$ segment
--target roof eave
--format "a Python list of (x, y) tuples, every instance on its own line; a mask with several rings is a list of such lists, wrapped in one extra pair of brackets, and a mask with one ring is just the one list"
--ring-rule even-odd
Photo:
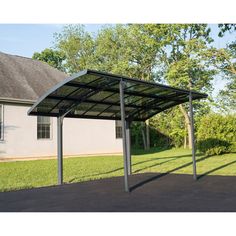
[(12, 98), (4, 97), (0, 97), (0, 103), (4, 103), (9, 104), (9, 103), (11, 104), (20, 105), (24, 104), (25, 105), (31, 105), (31, 106), (37, 101), (35, 100), (22, 99)]

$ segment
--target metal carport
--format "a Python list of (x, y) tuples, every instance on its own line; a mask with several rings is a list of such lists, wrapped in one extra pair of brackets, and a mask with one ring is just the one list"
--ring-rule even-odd
[[(164, 85), (107, 73), (90, 70), (85, 70), (75, 74), (59, 83), (42, 96), (38, 100), (28, 111), (28, 115), (44, 116), (57, 117), (58, 162), (58, 184), (63, 184), (63, 117), (78, 118), (120, 120), (122, 121), (123, 147), (124, 167), (125, 191), (129, 191), (128, 175), (131, 174), (130, 132), (130, 125), (132, 121), (145, 121), (158, 113), (174, 106), (189, 101), (190, 107), (190, 113), (192, 133), (192, 137), (194, 137), (193, 110), (192, 105), (192, 100), (206, 98), (208, 95), (189, 90), (179, 89)], [(192, 151), (193, 171), (193, 177), (197, 180), (195, 156), (194, 138), (192, 140), (193, 147)]]

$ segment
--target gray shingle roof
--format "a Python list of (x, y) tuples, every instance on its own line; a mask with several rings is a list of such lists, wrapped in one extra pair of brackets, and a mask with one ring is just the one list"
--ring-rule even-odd
[(3, 98), (29, 100), (36, 100), (42, 95), (49, 89), (54, 86), (59, 82), (65, 79), (67, 76), (66, 74), (54, 68), (43, 62), (19, 56), (7, 54), (0, 52), (0, 97)]

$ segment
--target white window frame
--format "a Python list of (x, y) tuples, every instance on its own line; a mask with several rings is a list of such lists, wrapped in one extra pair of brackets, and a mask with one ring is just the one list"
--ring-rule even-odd
[[(120, 120), (115, 120), (115, 138), (118, 139), (122, 139), (122, 124)], [(119, 132), (118, 130), (119, 128)]]
[(49, 128), (50, 135), (49, 133), (49, 138), (39, 138), (38, 135), (38, 117), (37, 115), (36, 124), (37, 122), (36, 127), (36, 134), (37, 140), (43, 141), (44, 140), (52, 140), (53, 135), (52, 137), (52, 131), (53, 121), (52, 117), (49, 117), (50, 125), (50, 130)]

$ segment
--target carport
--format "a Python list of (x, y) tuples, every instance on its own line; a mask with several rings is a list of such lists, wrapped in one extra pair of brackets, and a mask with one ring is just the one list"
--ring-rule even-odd
[(75, 74), (59, 83), (42, 96), (38, 100), (28, 111), (28, 115), (57, 117), (57, 123), (58, 175), (58, 185), (63, 183), (63, 117), (93, 119), (118, 120), (122, 121), (124, 171), (124, 177), (125, 191), (129, 193), (129, 176), (132, 172), (132, 167), (130, 147), (130, 126), (132, 121), (144, 121), (150, 118), (156, 114), (172, 107), (189, 101), (189, 111), (191, 123), (192, 139), (192, 145), (193, 179), (197, 179), (195, 155), (195, 150), (193, 112), (192, 101), (197, 99), (206, 98), (208, 95), (189, 90), (180, 89), (156, 83), (126, 77), (92, 70), (85, 70)]

